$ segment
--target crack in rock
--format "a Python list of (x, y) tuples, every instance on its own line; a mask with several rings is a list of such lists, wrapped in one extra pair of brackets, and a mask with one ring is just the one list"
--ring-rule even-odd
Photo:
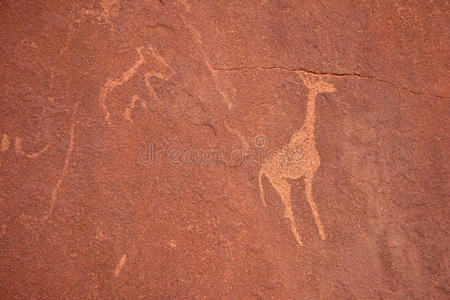
[(342, 72), (327, 72), (307, 69), (305, 68), (289, 68), (278, 66), (256, 67), (245, 67), (228, 67), (230, 68), (222, 67), (212, 67), (213, 70), (218, 71), (222, 71), (226, 72), (237, 71), (266, 70), (277, 70), (289, 72), (300, 72), (320, 76), (345, 77), (354, 77), (362, 79), (369, 79), (388, 84), (396, 88), (401, 89), (413, 94), (418, 95), (434, 97), (439, 98), (446, 99), (450, 98), (450, 97), (446, 96), (420, 92), (412, 90), (409, 88), (392, 82), (387, 80), (364, 74), (355, 72), (348, 72), (350, 73)]

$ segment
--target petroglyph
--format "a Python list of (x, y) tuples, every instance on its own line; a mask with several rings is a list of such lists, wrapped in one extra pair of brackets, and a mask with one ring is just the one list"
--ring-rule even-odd
[(302, 246), (303, 244), (297, 229), (291, 203), (291, 187), (289, 180), (294, 180), (304, 177), (306, 198), (312, 211), (313, 216), (321, 238), (323, 241), (327, 237), (324, 230), (312, 192), (312, 183), (314, 178), (314, 174), (320, 165), (320, 157), (316, 147), (314, 131), (315, 119), (315, 104), (318, 93), (330, 93), (335, 92), (335, 87), (330, 83), (326, 81), (319, 75), (314, 75), (301, 72), (297, 72), (308, 90), (308, 97), (306, 117), (303, 126), (293, 134), (288, 144), (268, 158), (263, 164), (259, 172), (258, 181), (261, 199), (264, 206), (267, 206), (264, 196), (263, 178), (264, 174), (280, 196), (285, 209), (285, 217), (289, 219), (290, 223), (290, 228), (298, 244)]
[(128, 81), (133, 77), (137, 70), (145, 61), (144, 57), (143, 52), (144, 47), (140, 47), (136, 49), (139, 58), (135, 61), (134, 65), (124, 72), (122, 74), (119, 79), (109, 79), (105, 84), (100, 93), (100, 103), (105, 113), (105, 119), (110, 125), (110, 114), (106, 103), (108, 95), (113, 89), (119, 86)]
[(227, 122), (225, 122), (224, 125), (226, 129), (230, 132), (235, 134), (239, 139), (240, 140), (242, 145), (242, 149), (244, 154), (248, 152), (249, 150), (249, 144), (247, 140), (243, 134), (238, 130), (229, 126)]
[(177, 244), (176, 240), (169, 240), (169, 241), (168, 243), (171, 248), (175, 249), (177, 248)]
[(47, 151), (50, 145), (47, 144), (44, 148), (37, 152), (33, 153), (27, 153), (23, 151), (22, 146), (22, 138), (18, 137), (16, 137), (15, 140), (15, 149), (16, 153), (22, 155), (31, 159), (35, 159), (36, 158), (42, 154)]
[(159, 72), (151, 71), (145, 73), (144, 78), (146, 86), (154, 98), (159, 102), (160, 100), (157, 94), (150, 81), (151, 76), (152, 77), (156, 77), (163, 80), (169, 80), (175, 73), (173, 70), (167, 63), (163, 57), (159, 55), (157, 51), (153, 48), (149, 46), (148, 47), (148, 48), (154, 58), (160, 62), (164, 65), (170, 70), (170, 74), (168, 75)]
[[(34, 159), (44, 153), (49, 149), (50, 145), (48, 144), (39, 151), (38, 151), (34, 153), (28, 153), (23, 150), (22, 143), (22, 138), (20, 137), (15, 137), (14, 148), (16, 153), (20, 155), (24, 156), (30, 159)], [(7, 151), (10, 147), (10, 140), (8, 135), (7, 134), (3, 134), (1, 144), (1, 151), (3, 152)]]
[[(155, 49), (150, 46), (142, 47), (136, 48), (138, 58), (133, 65), (127, 70), (117, 79), (109, 79), (101, 90), (99, 100), (100, 104), (102, 108), (105, 113), (105, 121), (111, 126), (110, 113), (108, 108), (107, 101), (108, 96), (111, 91), (132, 79), (136, 74), (139, 68), (143, 66), (147, 62), (144, 55), (144, 50), (147, 49), (151, 54), (153, 58), (154, 58), (165, 66), (170, 70), (169, 75), (162, 73), (154, 71), (149, 71), (144, 74), (144, 78), (145, 84), (153, 97), (158, 101), (160, 100), (155, 90), (150, 82), (150, 77), (156, 77), (163, 80), (169, 80), (175, 73), (171, 67), (167, 63), (164, 59)], [(125, 115), (127, 112), (125, 110)]]
[(179, 1), (182, 2), (182, 3), (185, 8), (187, 12), (191, 12), (191, 6), (184, 0)]
[(81, 9), (83, 15), (86, 16), (94, 17), (98, 22), (109, 25), (112, 30), (117, 33), (117, 32), (112, 21), (118, 15), (120, 6), (120, 0), (104, 0), (100, 1), (101, 9)]
[(162, 74), (156, 72), (150, 71), (151, 72), (146, 72), (144, 76), (145, 84), (149, 91), (156, 101), (160, 102), (161, 101), (155, 90), (152, 85), (150, 81), (150, 78), (154, 76), (161, 79), (166, 79), (160, 75)]
[(52, 191), (50, 202), (50, 206), (48, 211), (46, 215), (44, 215), (43, 219), (46, 220), (52, 213), (54, 209), (56, 203), (57, 195), (63, 180), (67, 173), (68, 172), (69, 164), (72, 154), (74, 148), (75, 140), (75, 129), (79, 121), (75, 120), (75, 116), (79, 103), (78, 101), (73, 107), (72, 116), (72, 122), (70, 127), (69, 136), (69, 143), (65, 158), (63, 169), (61, 175)]
[[(183, 22), (188, 29), (197, 45), (197, 48), (202, 56), (205, 64), (212, 77), (215, 89), (219, 94), (223, 102), (227, 107), (228, 111), (232, 111), (233, 107), (232, 103), (229, 99), (227, 95), (220, 86), (219, 79), (218, 75), (219, 71), (212, 67), (210, 63), (202, 42), (201, 37), (197, 29), (188, 22), (186, 20), (185, 16), (181, 13), (180, 15)], [(243, 146), (243, 150), (246, 152), (248, 151), (249, 147), (248, 143), (245, 138), (239, 130), (235, 128), (232, 128), (226, 124), (225, 125), (226, 129), (230, 132), (236, 135), (241, 141)], [(191, 10), (190, 5), (185, 1), (181, 1), (182, 5), (183, 5), (186, 12), (189, 13)]]
[(121, 5), (119, 0), (104, 0), (100, 2), (100, 3), (103, 9), (102, 17), (108, 20), (110, 20), (111, 16), (115, 16), (116, 14), (116, 12), (112, 10), (116, 7)]
[(1, 147), (2, 152), (4, 152), (8, 150), (10, 145), (10, 143), (9, 138), (7, 134), (3, 134), (2, 138)]
[(131, 124), (132, 122), (131, 113), (132, 111), (135, 107), (137, 102), (139, 101), (140, 103), (141, 108), (145, 109), (143, 110), (148, 110), (146, 104), (138, 95), (134, 95), (131, 102), (127, 107), (124, 113), (124, 118), (130, 122)]
[[(71, 159), (75, 144), (75, 129), (79, 122), (75, 118), (80, 102), (78, 102), (73, 105), (72, 112), (72, 120), (69, 131), (69, 143), (65, 157), (64, 163), (61, 174), (56, 183), (53, 189), (51, 194), (49, 208), (45, 214), (40, 218), (23, 214), (22, 213), (22, 217), (26, 220), (30, 219), (33, 221), (43, 221), (47, 220), (52, 213), (55, 207), (56, 202), (58, 193), (63, 180), (67, 173), (69, 168), (69, 164)], [(16, 138), (15, 148), (18, 153), (22, 154), (21, 145), (21, 140)]]
[(147, 46), (148, 49), (151, 53), (153, 57), (157, 59), (157, 60), (163, 64), (168, 68), (171, 70), (171, 75), (162, 75), (164, 79), (168, 80), (175, 72), (172, 70), (170, 66), (165, 60), (153, 47), (149, 46)]
[(218, 71), (213, 68), (212, 67), (209, 61), (203, 48), (202, 42), (200, 36), (198, 32), (193, 26), (190, 25), (188, 26), (195, 40), (199, 46), (200, 51), (201, 51), (204, 58), (205, 64), (207, 67), (212, 76), (216, 91), (217, 90), (218, 91), (222, 98), (224, 102), (227, 106), (228, 110), (232, 110), (233, 106), (226, 93), (221, 89), (218, 78)]
[(114, 272), (114, 276), (117, 277), (120, 275), (120, 272), (122, 268), (126, 261), (127, 256), (125, 253), (121, 258)]
[[(196, 28), (192, 26), (189, 22), (186, 21), (184, 15), (181, 13), (181, 17), (184, 23), (193, 37), (195, 42), (196, 43), (205, 63), (205, 64), (212, 76), (216, 91), (220, 94), (223, 101), (227, 106), (228, 110), (231, 111), (233, 107), (231, 102), (225, 92), (221, 89), (218, 78), (218, 71), (213, 68), (210, 63), (207, 57), (208, 57), (204, 49), (203, 43), (200, 35)], [(190, 8), (188, 4), (184, 1), (182, 1), (183, 6), (184, 6), (186, 11), (189, 12)]]

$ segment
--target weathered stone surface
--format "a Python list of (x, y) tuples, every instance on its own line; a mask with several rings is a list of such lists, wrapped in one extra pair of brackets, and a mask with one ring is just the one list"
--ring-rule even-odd
[(146, 299), (150, 298), (399, 299), (444, 299), (449, 297), (448, 177), (449, 165), (449, 49), (448, 4), (444, 1), (175, 1), (157, 0), (121, 1), (8, 1), (0, 1), (0, 137), (1, 141), (0, 164), (0, 295), (2, 299)]

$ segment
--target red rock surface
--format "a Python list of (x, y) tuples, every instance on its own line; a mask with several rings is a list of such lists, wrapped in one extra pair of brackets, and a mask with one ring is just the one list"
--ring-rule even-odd
[[(449, 299), (449, 98), (449, 4), (445, 1), (221, 1), (179, 0), (40, 1), (0, 0), (0, 135), (1, 141), (0, 164), (0, 299), (108, 299), (217, 298), (244, 299)], [(195, 161), (209, 149), (225, 158), (221, 161)], [(301, 154), (295, 163), (289, 154), (284, 162), (273, 158), (269, 152)], [(259, 182), (267, 205), (263, 205)]]

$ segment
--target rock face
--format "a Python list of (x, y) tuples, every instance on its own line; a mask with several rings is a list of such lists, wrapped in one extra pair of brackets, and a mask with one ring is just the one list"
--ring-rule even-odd
[(0, 164), (0, 299), (128, 299), (205, 298), (254, 299), (447, 299), (449, 295), (449, 113), (449, 5), (444, 1), (238, 1), (164, 0), (44, 1), (0, 0), (0, 137), (1, 141)]

